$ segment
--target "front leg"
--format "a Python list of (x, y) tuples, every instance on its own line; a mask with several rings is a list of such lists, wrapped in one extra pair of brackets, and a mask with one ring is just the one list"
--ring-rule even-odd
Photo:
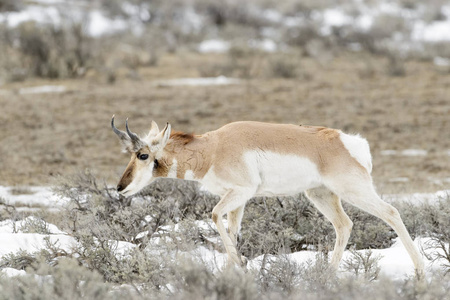
[[(254, 191), (250, 189), (242, 189), (238, 190), (231, 190), (226, 193), (212, 211), (212, 220), (216, 225), (228, 255), (228, 264), (235, 263), (240, 266), (244, 264), (240, 254), (238, 254), (236, 246), (236, 235), (242, 218), (244, 205), (253, 195)], [(241, 212), (236, 215), (241, 217), (238, 223), (232, 221), (229, 225), (230, 229), (230, 236), (227, 232), (223, 223), (222, 217), (227, 214), (240, 211), (241, 208)], [(237, 218), (235, 218), (237, 222)]]
[(236, 209), (231, 211), (227, 213), (228, 227), (228, 233), (235, 247), (237, 247), (237, 236), (239, 232), (244, 212), (245, 205), (242, 205)]

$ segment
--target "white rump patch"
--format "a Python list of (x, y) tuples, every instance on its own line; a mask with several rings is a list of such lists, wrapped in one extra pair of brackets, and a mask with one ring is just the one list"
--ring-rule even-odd
[(372, 159), (369, 145), (366, 139), (363, 138), (359, 135), (352, 135), (341, 132), (340, 134), (340, 138), (343, 143), (345, 147), (349, 152), (351, 156), (357, 160), (370, 174), (372, 170)]

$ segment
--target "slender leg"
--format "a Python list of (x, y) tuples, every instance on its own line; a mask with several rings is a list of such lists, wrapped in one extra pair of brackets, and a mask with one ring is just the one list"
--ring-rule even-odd
[(243, 217), (245, 205), (242, 205), (236, 209), (227, 213), (228, 227), (228, 232), (231, 239), (235, 247), (237, 247), (237, 236), (239, 232), (241, 223)]
[(326, 188), (324, 187), (306, 190), (306, 195), (317, 208), (332, 224), (336, 233), (336, 240), (331, 261), (331, 266), (337, 270), (349, 239), (353, 224), (343, 209), (339, 197)]
[(219, 202), (214, 208), (212, 214), (212, 220), (216, 225), (228, 255), (228, 264), (233, 262), (239, 265), (243, 265), (245, 262), (238, 253), (236, 248), (235, 243), (229, 235), (228, 235), (223, 223), (222, 216), (232, 211), (236, 210), (245, 205), (246, 201), (252, 197), (255, 191), (251, 190), (231, 190), (225, 194)]
[(417, 248), (414, 244), (403, 222), (397, 209), (382, 200), (377, 194), (370, 180), (361, 181), (361, 177), (357, 180), (353, 180), (353, 185), (341, 180), (341, 183), (334, 182), (330, 185), (330, 189), (342, 198), (351, 204), (381, 219), (394, 229), (408, 252), (415, 266), (417, 276), (423, 279), (424, 271), (424, 264), (420, 254)]

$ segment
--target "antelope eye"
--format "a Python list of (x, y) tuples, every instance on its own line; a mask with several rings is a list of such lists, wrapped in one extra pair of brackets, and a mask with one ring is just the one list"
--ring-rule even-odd
[(149, 155), (147, 154), (142, 154), (138, 155), (138, 157), (139, 160), (144, 160), (148, 159)]
[(155, 169), (158, 168), (159, 164), (158, 160), (155, 159), (154, 162), (154, 167)]

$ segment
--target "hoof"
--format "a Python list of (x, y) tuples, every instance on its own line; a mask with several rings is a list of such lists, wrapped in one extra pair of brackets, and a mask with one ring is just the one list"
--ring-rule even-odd
[(228, 257), (226, 265), (226, 268), (231, 268), (236, 267), (241, 268), (245, 270), (247, 269), (248, 259), (245, 257), (241, 255), (239, 255), (233, 259), (230, 257)]
[(240, 263), (241, 267), (247, 268), (246, 267), (248, 263), (248, 259), (245, 257), (241, 255), (240, 259), (241, 261), (241, 265)]
[(424, 282), (425, 278), (425, 274), (423, 269), (418, 270), (418, 269), (415, 270), (416, 280), (419, 282)]

